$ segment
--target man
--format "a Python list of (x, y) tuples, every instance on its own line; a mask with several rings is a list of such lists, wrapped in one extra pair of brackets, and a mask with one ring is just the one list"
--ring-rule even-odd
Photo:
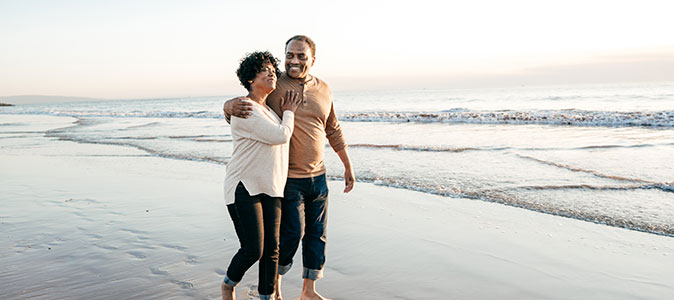
[[(309, 74), (309, 70), (315, 63), (315, 44), (308, 36), (298, 35), (289, 39), (286, 43), (285, 73), (278, 77), (276, 90), (268, 96), (266, 104), (281, 116), (281, 98), (287, 90), (297, 91), (302, 98), (302, 103), (295, 113), (295, 127), (290, 142), (289, 170), (282, 203), (282, 214), (280, 234), (279, 267), (279, 274), (276, 296), (281, 300), (281, 276), (289, 271), (300, 242), (302, 240), (303, 274), (304, 281), (300, 300), (328, 300), (315, 291), (315, 281), (322, 277), (325, 257), (328, 193), (324, 161), (325, 137), (345, 167), (345, 193), (351, 191), (355, 182), (354, 174), (340, 125), (335, 114), (331, 90), (325, 82)], [(240, 117), (248, 117), (252, 109), (251, 105), (239, 98), (226, 101), (223, 109), (228, 120), (230, 115)]]

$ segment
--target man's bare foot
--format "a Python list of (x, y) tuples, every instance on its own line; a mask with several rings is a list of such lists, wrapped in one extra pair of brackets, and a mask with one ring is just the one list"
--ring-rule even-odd
[(278, 275), (277, 273), (276, 282), (277, 280), (276, 284), (273, 298), (271, 299), (278, 300), (282, 300), (281, 287), (281, 275)]
[(315, 291), (311, 292), (307, 292), (309, 293), (302, 292), (302, 294), (299, 300), (332, 300), (322, 296)]
[(315, 280), (307, 279), (305, 278), (304, 280), (302, 292), (300, 298), (297, 299), (302, 300), (332, 300), (327, 298), (326, 298), (317, 293), (315, 289)]
[(222, 299), (225, 300), (234, 300), (236, 299), (235, 294), (234, 287), (224, 283), (222, 283), (221, 286)]

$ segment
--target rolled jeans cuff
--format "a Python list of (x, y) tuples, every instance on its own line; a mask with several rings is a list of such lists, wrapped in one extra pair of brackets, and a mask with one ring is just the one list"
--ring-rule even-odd
[(305, 267), (303, 270), (302, 278), (313, 280), (317, 280), (323, 277), (323, 270), (321, 269), (315, 270), (317, 269), (309, 269)]
[(236, 287), (237, 286), (239, 282), (237, 282), (233, 281), (226, 276), (225, 277), (223, 283), (224, 281), (224, 283), (229, 285), (233, 287)]
[(289, 264), (284, 266), (279, 264), (278, 267), (278, 274), (282, 276), (286, 274), (291, 268), (292, 267), (292, 263)]

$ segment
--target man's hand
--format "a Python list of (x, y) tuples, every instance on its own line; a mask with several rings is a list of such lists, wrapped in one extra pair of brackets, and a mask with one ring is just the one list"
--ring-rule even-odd
[(353, 189), (355, 181), (355, 178), (354, 173), (351, 167), (349, 166), (345, 171), (344, 176), (345, 182), (345, 186), (344, 193), (348, 193)]
[(226, 101), (223, 106), (223, 111), (228, 120), (230, 116), (234, 116), (242, 118), (246, 118), (252, 115), (253, 105), (252, 103), (244, 101), (242, 100), (251, 100), (247, 97), (238, 97)]
[(345, 186), (344, 193), (348, 193), (353, 189), (355, 182), (355, 178), (354, 173), (348, 153), (346, 147), (336, 152), (338, 155), (344, 166), (345, 170), (344, 176), (345, 182)]

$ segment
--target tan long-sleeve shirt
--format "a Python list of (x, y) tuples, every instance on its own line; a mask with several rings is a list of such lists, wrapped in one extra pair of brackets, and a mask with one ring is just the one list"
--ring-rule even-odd
[(285, 97), (287, 90), (296, 90), (302, 98), (302, 103), (295, 113), (295, 128), (290, 141), (289, 178), (303, 178), (319, 176), (326, 172), (324, 161), (325, 138), (336, 153), (347, 146), (338, 120), (334, 110), (332, 93), (328, 84), (310, 74), (304, 81), (292, 78), (283, 73), (278, 79), (276, 89), (267, 97), (267, 103), (277, 114), (281, 114), (281, 97)]

